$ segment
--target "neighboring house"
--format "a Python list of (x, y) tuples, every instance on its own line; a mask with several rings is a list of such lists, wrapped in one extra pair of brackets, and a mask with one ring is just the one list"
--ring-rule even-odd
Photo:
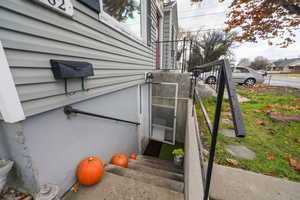
[(294, 58), (292, 59), (284, 59), (278, 60), (272, 63), (268, 68), (272, 71), (278, 71), (289, 72), (294, 73), (292, 72), (299, 73), (300, 73), (300, 58)]
[(170, 2), (164, 3), (164, 7), (163, 11), (164, 15), (163, 34), (163, 41), (166, 41), (162, 43), (163, 47), (163, 58), (162, 69), (177, 69), (176, 62), (177, 47), (177, 43), (175, 40), (177, 39), (178, 29), (178, 21), (177, 6), (177, 2), (175, 1), (168, 1)]
[(161, 69), (162, 59), (162, 47), (161, 43), (158, 42), (161, 41), (163, 37), (163, 20), (164, 16), (163, 11), (163, 2), (160, 0), (151, 0), (154, 7), (154, 9), (152, 8), (147, 8), (152, 10), (151, 12), (151, 16), (148, 16), (147, 19), (148, 23), (146, 24), (151, 27), (151, 31), (147, 31), (148, 37), (149, 38), (151, 38), (151, 47), (153, 48), (153, 52), (155, 64), (155, 68), (157, 69)]
[[(0, 70), (0, 108), (1, 112), (0, 131), (0, 158), (12, 159), (15, 163), (15, 170), (24, 188), (33, 193), (37, 192), (40, 185), (48, 183), (59, 184), (61, 194), (68, 190), (75, 181), (75, 175), (76, 167), (80, 160), (88, 156), (100, 156), (104, 162), (108, 162), (114, 153), (142, 153), (148, 143), (150, 127), (150, 85), (145, 83), (145, 72), (152, 71), (162, 63), (160, 48), (155, 42), (163, 39), (175, 39), (177, 31), (177, 9), (176, 2), (171, 3), (163, 9), (170, 14), (169, 19), (164, 23), (169, 25), (168, 36), (163, 38), (162, 29), (163, 15), (161, 4), (154, 0), (134, 0), (133, 13), (121, 14), (113, 11), (122, 9), (112, 2), (103, 0), (64, 0), (62, 5), (56, 1), (34, 0), (6, 0), (0, 2)], [(51, 70), (50, 59), (91, 63), (94, 70), (94, 75), (84, 79), (73, 79), (67, 80), (55, 79)], [(64, 108), (68, 105), (90, 112), (141, 123), (139, 126), (81, 115), (76, 115), (69, 118), (64, 114)], [(166, 55), (167, 60), (164, 66), (174, 68), (175, 55)]]

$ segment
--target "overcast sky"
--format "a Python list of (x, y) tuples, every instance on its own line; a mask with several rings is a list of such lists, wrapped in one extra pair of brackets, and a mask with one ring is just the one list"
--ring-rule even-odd
[[(214, 29), (222, 29), (224, 26), (225, 16), (226, 10), (228, 6), (228, 1), (225, 1), (225, 3), (218, 3), (218, 0), (205, 0), (201, 3), (196, 5), (190, 3), (190, 0), (177, 0), (178, 4), (179, 18), (179, 26), (186, 30), (193, 31), (201, 29), (203, 31)], [(235, 58), (238, 62), (242, 58), (248, 58), (252, 59), (258, 56), (263, 56), (269, 59), (274, 60), (281, 58), (292, 58), (300, 56), (300, 30), (297, 35), (295, 44), (291, 45), (287, 48), (281, 48), (274, 46), (269, 46), (266, 41), (260, 41), (257, 43), (239, 43), (237, 48), (234, 49)]]

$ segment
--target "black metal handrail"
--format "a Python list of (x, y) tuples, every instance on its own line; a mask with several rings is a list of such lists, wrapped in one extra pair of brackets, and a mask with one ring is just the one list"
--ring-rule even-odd
[(83, 111), (76, 109), (75, 109), (70, 106), (66, 106), (65, 108), (64, 106), (64, 113), (69, 116), (70, 114), (75, 113), (91, 116), (101, 118), (112, 120), (113, 120), (126, 123), (133, 124), (137, 126), (141, 124), (138, 122), (134, 122), (121, 119), (117, 118), (111, 117), (106, 116), (92, 113)]
[[(232, 77), (229, 63), (230, 62), (226, 59), (213, 62), (191, 69), (193, 73), (194, 78), (193, 91), (193, 106), (197, 100), (197, 102), (200, 106), (205, 118), (207, 125), (212, 137), (210, 149), (209, 158), (206, 176), (205, 180), (204, 195), (204, 200), (207, 200), (209, 196), (209, 192), (210, 188), (211, 178), (216, 147), (218, 134), (219, 124), (221, 113), (222, 104), (224, 95), (225, 87), (227, 88), (228, 96), (229, 101), (236, 135), (238, 137), (245, 137), (245, 131), (242, 117), (234, 85), (231, 78)], [(208, 71), (212, 70), (216, 77), (215, 88), (217, 92), (217, 96), (216, 109), (215, 109), (213, 125), (212, 125), (204, 105), (200, 98), (197, 94), (196, 87), (197, 81), (199, 81), (199, 77), (203, 79), (205, 73), (210, 72)]]

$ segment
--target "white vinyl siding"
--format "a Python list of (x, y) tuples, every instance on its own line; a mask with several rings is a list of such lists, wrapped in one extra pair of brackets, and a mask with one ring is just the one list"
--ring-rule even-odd
[[(144, 72), (154, 70), (153, 50), (144, 43), (129, 36), (100, 21), (99, 20), (99, 14), (76, 0), (73, 1), (74, 5), (74, 14), (73, 18), (64, 16), (31, 0), (8, 0), (4, 1), (0, 1), (0, 39), (3, 45), (26, 117), (53, 109), (125, 88), (144, 82)], [(87, 78), (85, 84), (88, 91), (81, 91), (81, 84), (80, 80), (72, 80), (68, 81), (68, 87), (70, 91), (79, 91), (72, 95), (66, 95), (64, 89), (64, 82), (60, 80), (55, 80), (52, 74), (50, 63), (50, 59), (70, 60), (77, 61), (83, 61), (92, 63), (95, 71), (95, 76)]]

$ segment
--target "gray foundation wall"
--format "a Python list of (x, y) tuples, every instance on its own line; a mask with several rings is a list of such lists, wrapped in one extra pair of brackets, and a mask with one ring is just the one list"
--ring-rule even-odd
[(75, 174), (78, 163), (87, 156), (96, 156), (102, 159), (104, 163), (109, 162), (112, 156), (116, 153), (138, 153), (144, 149), (148, 141), (149, 117), (147, 100), (148, 98), (148, 85), (142, 85), (140, 89), (136, 86), (125, 89), (99, 97), (71, 105), (75, 108), (86, 111), (123, 119), (142, 123), (140, 127), (120, 122), (77, 114), (69, 118), (64, 113), (62, 108), (37, 115), (28, 118), (20, 124), (2, 124), (2, 132), (0, 137), (5, 137), (6, 144), (6, 148), (0, 148), (0, 154), (15, 161), (20, 176), (25, 184), (24, 186), (32, 192), (36, 192), (39, 185), (49, 183), (55, 184), (59, 185), (62, 194), (67, 191), (76, 179)]

